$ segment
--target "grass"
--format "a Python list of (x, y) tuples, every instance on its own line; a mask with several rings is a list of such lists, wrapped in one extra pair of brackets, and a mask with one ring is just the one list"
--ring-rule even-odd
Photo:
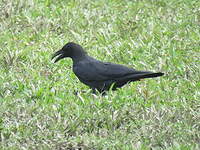
[[(0, 149), (140, 149), (144, 150), (155, 149), (185, 150), (200, 149), (200, 70), (200, 60), (200, 0), (112, 0), (101, 0), (97, 1), (81, 0), (56, 1), (46, 0), (30, 0), (26, 1), (20, 0), (0, 0), (0, 100)], [(164, 77), (153, 79), (149, 79), (129, 84), (115, 92), (110, 91), (106, 96), (92, 95), (88, 87), (79, 82), (71, 70), (72, 63), (70, 59), (63, 60), (55, 65), (50, 59), (52, 54), (69, 41), (73, 41), (83, 46), (91, 56), (104, 61), (110, 61), (122, 64), (142, 70), (161, 71), (165, 73)]]

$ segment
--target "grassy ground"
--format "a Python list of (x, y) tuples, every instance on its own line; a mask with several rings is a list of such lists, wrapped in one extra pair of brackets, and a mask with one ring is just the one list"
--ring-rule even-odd
[[(0, 149), (71, 149), (75, 148), (90, 149), (172, 149), (179, 150), (200, 149), (200, 18), (200, 0), (100, 0), (96, 1), (84, 0), (53, 1), (49, 0), (0, 0), (0, 106)], [(63, 60), (54, 65), (50, 59), (52, 54), (69, 41), (73, 41), (82, 45), (91, 56), (104, 61), (110, 61), (143, 70), (160, 71), (165, 73), (164, 77), (132, 83), (114, 92), (110, 91), (106, 97), (92, 95), (88, 87), (79, 82), (71, 70), (72, 63), (70, 59)]]

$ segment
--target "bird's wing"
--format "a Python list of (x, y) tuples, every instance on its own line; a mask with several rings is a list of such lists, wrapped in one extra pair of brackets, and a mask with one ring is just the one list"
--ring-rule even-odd
[(129, 75), (136, 74), (145, 73), (145, 72), (132, 69), (122, 65), (110, 63), (106, 63), (90, 58), (89, 60), (85, 61), (84, 61), (80, 63), (74, 67), (74, 73), (81, 79), (89, 81), (99, 81), (114, 80), (122, 78)]

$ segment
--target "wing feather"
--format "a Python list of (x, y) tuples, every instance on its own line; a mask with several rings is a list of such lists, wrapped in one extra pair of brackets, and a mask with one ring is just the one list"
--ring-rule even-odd
[(133, 74), (149, 73), (151, 72), (142, 71), (138, 71), (134, 69), (130, 68), (127, 67), (122, 65), (110, 63), (106, 63), (104, 62), (98, 61), (92, 58), (91, 58), (86, 61), (83, 61), (75, 65), (74, 65), (73, 69), (74, 73), (78, 76), (79, 79), (89, 81), (98, 81), (115, 80), (119, 80), (120, 78), (124, 78), (125, 76), (129, 76)]

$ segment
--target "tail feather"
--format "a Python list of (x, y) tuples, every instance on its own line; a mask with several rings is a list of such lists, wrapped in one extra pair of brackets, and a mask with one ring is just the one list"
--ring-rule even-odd
[(160, 72), (159, 72), (157, 73), (150, 73), (142, 74), (140, 75), (139, 73), (138, 77), (141, 78), (152, 78), (162, 76), (165, 74)]
[(142, 72), (138, 74), (133, 74), (125, 77), (120, 79), (122, 80), (120, 81), (126, 81), (124, 80), (129, 81), (135, 81), (146, 78), (153, 78), (161, 76), (165, 75), (163, 74), (165, 73), (157, 72), (159, 73), (147, 72)]
[(124, 85), (129, 82), (139, 81), (141, 79), (147, 78), (151, 78), (158, 77), (164, 75), (164, 73), (158, 72), (159, 73), (147, 72), (143, 72), (141, 71), (140, 73), (134, 74), (127, 76), (123, 76), (125, 77), (121, 78), (118, 80), (117, 81), (114, 87), (114, 89), (118, 87), (122, 87)]

